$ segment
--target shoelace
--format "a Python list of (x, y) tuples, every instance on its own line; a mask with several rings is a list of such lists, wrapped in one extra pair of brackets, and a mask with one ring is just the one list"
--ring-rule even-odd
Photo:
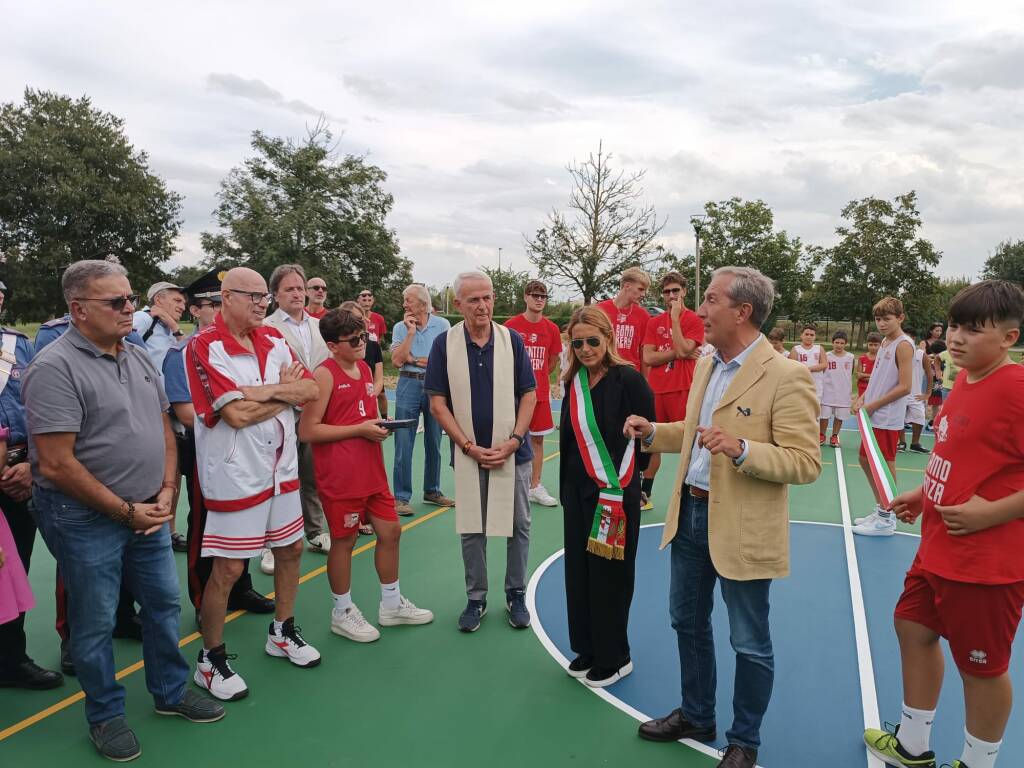
[(212, 656), (207, 653), (207, 662), (210, 663), (216, 673), (224, 679), (227, 679), (235, 674), (228, 662), (237, 658), (237, 654), (233, 653), (231, 654), (218, 655)]
[(282, 627), (282, 635), (293, 642), (298, 647), (303, 647), (307, 645), (300, 635), (301, 627), (293, 623), (289, 625), (287, 624)]

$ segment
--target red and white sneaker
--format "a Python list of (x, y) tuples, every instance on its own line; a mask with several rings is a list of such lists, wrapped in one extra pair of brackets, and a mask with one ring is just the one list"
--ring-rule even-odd
[(823, 433), (819, 433), (819, 445), (823, 446), (826, 442), (826, 435)]
[(300, 634), (300, 628), (295, 625), (293, 617), (286, 620), (283, 624), (280, 636), (275, 634), (273, 620), (270, 625), (267, 642), (265, 648), (267, 654), (276, 657), (284, 657), (297, 666), (305, 668), (317, 666), (321, 661), (321, 656), (317, 650), (305, 642)]
[(200, 649), (194, 678), (195, 684), (201, 688), (210, 692), (215, 698), (225, 701), (234, 701), (246, 697), (249, 691), (242, 677), (231, 668), (229, 660), (236, 658), (235, 654), (226, 654), (224, 643), (208, 652)]
[(840, 447), (840, 440), (838, 435), (833, 435), (830, 439), (830, 447)]

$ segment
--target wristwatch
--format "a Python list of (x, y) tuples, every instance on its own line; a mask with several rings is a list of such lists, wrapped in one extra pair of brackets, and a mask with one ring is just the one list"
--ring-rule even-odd
[(525, 437), (519, 435), (514, 432), (510, 434), (510, 438), (515, 439), (518, 441), (520, 448), (525, 444)]

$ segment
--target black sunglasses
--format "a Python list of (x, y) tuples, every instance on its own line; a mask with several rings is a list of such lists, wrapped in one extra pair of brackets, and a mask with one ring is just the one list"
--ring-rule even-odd
[(316, 285), (318, 286), (311, 286), (310, 285), (309, 290), (314, 291), (326, 291), (326, 286), (320, 286)]
[(600, 346), (602, 340), (599, 337), (591, 336), (584, 339), (573, 339), (571, 342), (572, 347), (577, 350), (581, 349), (585, 343), (591, 347), (596, 348)]
[(127, 296), (122, 296), (111, 298), (96, 298), (80, 297), (73, 300), (79, 301), (93, 301), (107, 304), (110, 308), (116, 312), (122, 311), (128, 302), (134, 306), (138, 306), (139, 294), (132, 294)]
[(368, 339), (368, 334), (364, 332), (352, 337), (344, 339), (338, 339), (336, 343), (340, 344), (344, 343), (348, 343), (351, 347), (356, 348), (361, 345), (366, 343)]
[(682, 288), (667, 288), (662, 290), (663, 295), (673, 295), (678, 294), (682, 292)]
[(549, 298), (547, 294), (539, 293), (531, 293), (526, 295), (530, 297), (539, 300), (545, 300), (545, 301)]

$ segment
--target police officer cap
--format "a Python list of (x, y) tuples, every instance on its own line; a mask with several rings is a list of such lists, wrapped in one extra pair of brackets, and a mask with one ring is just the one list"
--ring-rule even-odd
[(204, 299), (216, 303), (221, 303), (221, 284), (225, 271), (219, 268), (214, 268), (191, 283), (185, 289), (191, 304)]

